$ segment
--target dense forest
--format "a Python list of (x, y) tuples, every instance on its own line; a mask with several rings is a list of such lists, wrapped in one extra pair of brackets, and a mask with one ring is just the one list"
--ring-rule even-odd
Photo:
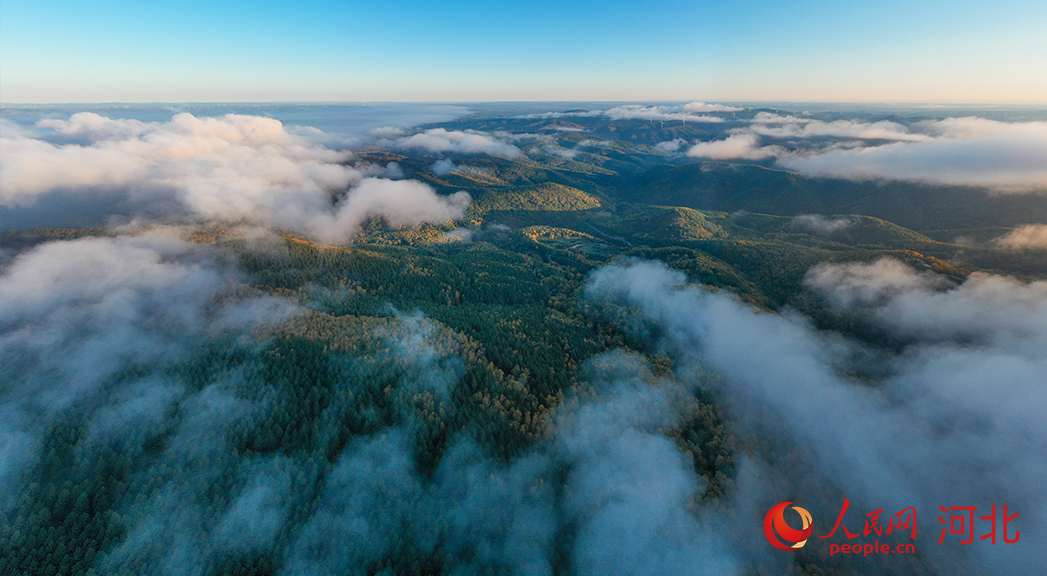
[[(993, 196), (972, 188), (895, 183), (884, 186), (800, 175), (759, 162), (702, 161), (670, 154), (653, 145), (676, 137), (707, 138), (709, 126), (622, 125), (584, 116), (571, 121), (474, 118), (440, 125), (446, 129), (528, 130), (543, 134), (521, 158), (459, 153), (452, 170), (431, 169), (439, 154), (374, 147), (356, 152), (353, 162), (388, 163), (445, 196), (465, 190), (472, 200), (460, 219), (403, 226), (368, 218), (351, 242), (332, 246), (293, 229), (258, 230), (228, 222), (7, 231), (0, 237), (7, 295), (0, 319), (1, 412), (0, 574), (53, 575), (96, 574), (554, 574), (675, 573), (699, 561), (711, 574), (953, 574), (951, 561), (977, 552), (937, 549), (937, 506), (964, 502), (921, 500), (920, 543), (914, 556), (830, 557), (824, 545), (774, 557), (759, 529), (765, 509), (781, 500), (804, 501), (827, 532), (845, 496), (861, 509), (846, 518), (853, 532), (867, 510), (888, 505), (843, 476), (812, 475), (826, 460), (790, 427), (774, 394), (740, 386), (711, 336), (681, 323), (698, 317), (752, 335), (752, 350), (723, 346), (757, 366), (764, 341), (805, 337), (825, 348), (825, 381), (838, 378), (869, 403), (906, 404), (891, 382), (937, 340), (916, 328), (891, 324), (895, 293), (948, 295), (995, 277), (1040, 291), (1047, 276), (1047, 249), (1006, 247), (992, 240), (1031, 222), (1047, 222), (1042, 195)], [(869, 288), (846, 297), (827, 282), (861, 276), (909, 282), (898, 292)], [(955, 337), (970, 348), (990, 340), (972, 332)], [(644, 564), (643, 551), (664, 553), (661, 565)], [(45, 296), (31, 269), (50, 275)], [(775, 362), (766, 370), (786, 375), (789, 362)], [(106, 261), (89, 254), (119, 250), (122, 255)], [(97, 269), (130, 270), (122, 281)]]

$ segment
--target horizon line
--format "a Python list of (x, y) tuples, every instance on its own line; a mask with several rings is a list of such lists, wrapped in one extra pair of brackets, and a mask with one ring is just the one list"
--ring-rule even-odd
[(266, 105), (288, 104), (309, 105), (357, 105), (361, 106), (399, 104), (463, 105), (480, 104), (565, 104), (576, 103), (599, 104), (674, 104), (696, 102), (733, 104), (815, 104), (912, 106), (931, 107), (956, 106), (966, 107), (981, 106), (1047, 107), (1047, 101), (1041, 103), (1023, 102), (946, 102), (924, 101), (880, 101), (876, 100), (862, 101), (838, 100), (708, 99), (634, 100), (581, 100), (311, 100), (226, 100), (204, 101), (103, 101), (69, 102), (0, 102), (0, 107), (11, 106), (92, 106), (115, 105), (123, 106), (136, 105)]

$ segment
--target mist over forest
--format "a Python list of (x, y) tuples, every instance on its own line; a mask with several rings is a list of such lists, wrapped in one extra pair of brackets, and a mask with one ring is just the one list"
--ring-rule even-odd
[[(554, 104), (386, 105), (3, 106), (0, 125), (0, 574), (326, 575), (385, 574), (659, 575), (664, 574), (1042, 574), (1047, 558), (1047, 188), (1047, 113), (1035, 107), (924, 108), (693, 102), (652, 104), (590, 102)], [(787, 500), (811, 512), (815, 536), (797, 551), (774, 550), (763, 533), (767, 510)], [(842, 531), (825, 540), (848, 500), (842, 525), (863, 543), (915, 544), (913, 554), (830, 555), (829, 545), (850, 543)], [(983, 540), (990, 520), (975, 520), (972, 544), (943, 529), (942, 507), (977, 507), (977, 515), (993, 513), (999, 542)], [(869, 513), (881, 509), (881, 526), (911, 506), (918, 531), (862, 534)]]

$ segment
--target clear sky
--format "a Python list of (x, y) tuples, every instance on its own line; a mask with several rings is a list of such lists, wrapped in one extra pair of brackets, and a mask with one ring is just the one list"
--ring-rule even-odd
[(906, 2), (894, 0), (860, 3), (832, 0), (758, 0), (663, 2), (650, 5), (612, 0), (599, 1), (397, 2), (230, 0), (3, 0), (0, 4), (0, 102), (347, 101), (720, 100), (1047, 103), (1047, 2), (1040, 0)]

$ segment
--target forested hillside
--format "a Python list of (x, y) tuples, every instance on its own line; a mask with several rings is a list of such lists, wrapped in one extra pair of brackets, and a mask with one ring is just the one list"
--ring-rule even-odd
[[(791, 423), (771, 381), (803, 362), (822, 367), (810, 381), (844, 389), (820, 414), (883, 391), (885, 406), (909, 401), (891, 382), (942, 340), (900, 321), (894, 299), (926, 296), (925, 308), (967, 289), (970, 300), (1013, 284), (1034, 293), (1047, 278), (1047, 248), (1009, 246), (998, 239), (1030, 223), (1047, 223), (1047, 202), (1038, 194), (991, 194), (977, 188), (816, 178), (756, 161), (697, 160), (655, 146), (672, 138), (711, 138), (757, 114), (752, 110), (715, 125), (579, 117), (475, 117), (424, 128), (529, 132), (512, 142), (520, 154), (440, 153), (376, 143), (351, 159), (428, 185), (444, 199), (463, 190), (470, 200), (461, 217), (404, 226), (375, 215), (364, 219), (350, 242), (322, 242), (299, 229), (210, 221), (170, 226), (158, 221), (111, 227), (9, 230), (0, 239), (8, 300), (3, 311), (1, 454), (26, 454), (0, 473), (0, 574), (572, 574), (592, 571), (607, 546), (630, 566), (648, 548), (680, 554), (694, 543), (699, 558), (749, 574), (890, 574), (952, 573), (940, 552), (893, 558), (830, 557), (814, 544), (790, 557), (769, 558), (759, 531), (766, 500), (804, 499), (824, 527), (844, 497), (863, 499), (854, 481), (813, 479), (827, 457)], [(959, 328), (956, 339), (971, 348), (997, 341)], [(812, 351), (803, 361), (771, 360), (792, 346)], [(648, 518), (660, 537), (634, 543), (622, 530), (644, 533)], [(704, 324), (739, 336), (720, 344)], [(938, 534), (929, 514), (920, 518), (920, 533)], [(865, 499), (861, 513), (884, 503)]]

